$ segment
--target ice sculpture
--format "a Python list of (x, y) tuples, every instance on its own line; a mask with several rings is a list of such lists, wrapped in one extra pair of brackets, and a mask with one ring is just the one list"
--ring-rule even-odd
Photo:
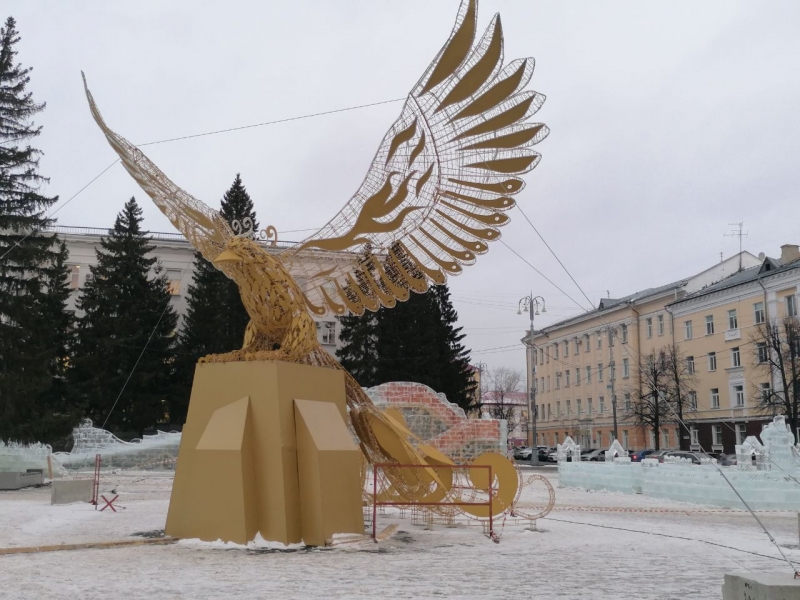
[(605, 451), (605, 462), (612, 462), (618, 457), (627, 457), (628, 455), (627, 451), (623, 448), (619, 441), (615, 439), (607, 451)]
[(53, 456), (67, 469), (77, 469), (93, 467), (96, 454), (102, 455), (102, 467), (137, 469), (174, 469), (181, 437), (180, 432), (158, 432), (154, 435), (145, 435), (141, 438), (126, 442), (121, 440), (108, 431), (94, 427), (91, 420), (86, 419), (77, 427), (73, 429), (74, 446), (70, 453), (57, 453)]
[(17, 472), (24, 473), (29, 470), (40, 470), (47, 476), (49, 472), (48, 457), (52, 454), (52, 450), (51, 446), (39, 443), (29, 444), (21, 444), (14, 442), (10, 442), (7, 444), (0, 440), (0, 472)]
[(715, 460), (704, 458), (699, 466), (688, 459), (669, 457), (662, 463), (648, 458), (639, 463), (623, 462), (625, 458), (619, 456), (621, 448), (616, 441), (606, 453), (607, 462), (569, 462), (558, 459), (559, 485), (590, 490), (606, 490), (629, 494), (638, 493), (646, 496), (744, 510), (742, 500), (731, 488), (731, 484), (753, 510), (800, 510), (800, 457), (783, 417), (776, 417), (772, 422), (764, 426), (760, 441), (755, 437), (749, 437), (740, 445), (736, 446), (738, 467), (726, 467), (718, 465)]
[(557, 444), (557, 459), (559, 464), (569, 462), (580, 462), (581, 451), (579, 447), (569, 435), (564, 440), (563, 444)]

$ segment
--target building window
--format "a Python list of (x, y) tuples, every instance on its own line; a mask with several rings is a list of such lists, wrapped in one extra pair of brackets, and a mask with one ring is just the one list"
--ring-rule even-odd
[(743, 444), (746, 438), (746, 430), (745, 425), (741, 424), (735, 424), (736, 444), (739, 445)]
[(564, 341), (563, 343), (564, 349), (564, 356), (565, 358), (569, 356), (569, 343), (568, 341)]
[(604, 396), (600, 396), (599, 399), (599, 411), (601, 414), (605, 412), (605, 405)]
[(584, 339), (584, 351), (585, 353), (590, 351), (590, 336), (589, 334), (585, 334)]
[(182, 274), (180, 270), (174, 270), (168, 269), (166, 273), (167, 277), (167, 287), (169, 292), (171, 296), (179, 296), (181, 292), (181, 278)]
[(549, 402), (547, 405), (547, 417), (548, 421), (550, 419), (552, 414), (551, 411), (551, 405)]
[(717, 359), (716, 354), (715, 352), (711, 352), (709, 353), (708, 354), (708, 369), (710, 372), (718, 370), (717, 369)]
[(570, 387), (570, 376), (571, 372), (568, 368), (565, 372), (565, 387)]
[(713, 425), (712, 428), (713, 439), (712, 443), (716, 446), (722, 446), (722, 425)]
[(561, 417), (561, 402), (559, 401), (556, 402), (556, 407), (557, 417)]
[(623, 361), (623, 378), (628, 378), (630, 375), (630, 371), (629, 360), (628, 358), (624, 358)]
[(759, 302), (754, 304), (754, 320), (755, 324), (761, 324), (765, 322), (764, 302)]
[(590, 383), (591, 383), (591, 368), (590, 366), (586, 366), (585, 368), (586, 374), (586, 380), (587, 384)]
[(655, 433), (652, 429), (648, 431), (649, 437), (649, 447), (654, 447), (655, 445)]
[(570, 400), (566, 400), (566, 414), (569, 415), (571, 414), (571, 402)]
[(652, 338), (653, 332), (653, 327), (652, 318), (647, 318), (646, 321), (646, 335), (647, 339)]
[(631, 397), (630, 393), (625, 393), (624, 396), (624, 408), (626, 412), (630, 411), (632, 407), (631, 402)]
[(599, 363), (597, 366), (598, 381), (603, 381), (603, 364)]
[(766, 403), (770, 403), (771, 393), (771, 386), (769, 382), (759, 384), (759, 391), (761, 402)]
[(600, 331), (596, 332), (597, 348), (598, 350), (602, 349), (602, 335)]
[(711, 403), (710, 401), (711, 408), (718, 409), (720, 406), (719, 388), (712, 388), (711, 391)]
[(705, 317), (706, 331), (706, 335), (710, 335), (714, 334), (714, 326), (713, 315), (709, 315)]
[(690, 445), (695, 446), (699, 445), (698, 440), (698, 431), (697, 427), (693, 425), (690, 429)]
[(623, 448), (627, 450), (628, 449), (629, 441), (629, 434), (628, 430), (623, 430)]
[(735, 407), (743, 407), (745, 403), (744, 389), (743, 385), (734, 385), (735, 403)]
[(577, 399), (576, 402), (577, 414), (580, 415), (582, 414), (582, 404), (580, 399)]
[(738, 329), (738, 321), (736, 308), (728, 311), (728, 330), (734, 330)]
[(611, 327), (610, 329), (609, 327), (608, 336), (609, 347), (613, 347), (614, 345), (614, 331)]
[(578, 386), (581, 384), (580, 375), (580, 369), (579, 367), (575, 369), (575, 385)]
[(758, 363), (766, 363), (768, 359), (767, 344), (763, 342), (756, 343), (756, 349), (757, 359)]
[(556, 382), (555, 389), (557, 390), (561, 389), (561, 377), (560, 373), (556, 375)]
[(787, 316), (792, 317), (798, 316), (797, 309), (795, 297), (794, 295), (790, 295), (786, 297), (786, 310)]
[(731, 349), (731, 364), (733, 368), (740, 367), (741, 365), (740, 355), (740, 351), (739, 347), (735, 347)]
[(621, 340), (623, 344), (624, 344), (628, 343), (628, 327), (626, 324), (622, 324), (621, 327)]
[(576, 336), (574, 339), (574, 354), (577, 355), (579, 354), (579, 347), (580, 345), (579, 340)]
[(587, 412), (590, 416), (592, 414), (593, 410), (592, 398), (587, 398)]
[(321, 343), (328, 345), (336, 345), (336, 333), (335, 329), (336, 321), (325, 321), (317, 324), (318, 329), (321, 329)]
[(692, 322), (692, 320), (688, 320), (686, 321), (685, 322), (685, 340), (689, 340), (693, 338)]
[(670, 444), (669, 443), (669, 430), (664, 429), (663, 434), (663, 447), (668, 448)]
[(547, 378), (547, 383), (546, 390), (549, 392), (551, 389), (551, 376), (548, 375)]
[(553, 358), (557, 360), (559, 357), (559, 346), (558, 344), (554, 344), (553, 347)]
[(694, 391), (690, 391), (687, 396), (688, 400), (688, 404), (691, 410), (697, 410), (698, 406), (697, 397), (697, 393)]
[(658, 331), (658, 335), (663, 337), (664, 333), (664, 316), (662, 315), (658, 315), (657, 317)]
[(67, 284), (71, 290), (76, 290), (79, 288), (80, 270), (80, 265), (68, 265)]
[(557, 446), (559, 441), (558, 438), (558, 432), (554, 433), (554, 445), (556, 445)]
[(616, 368), (614, 364), (610, 365), (610, 379), (611, 381), (615, 380), (616, 376)]
[(686, 361), (686, 365), (688, 374), (694, 374), (695, 372), (695, 364), (694, 357), (692, 356), (687, 356)]

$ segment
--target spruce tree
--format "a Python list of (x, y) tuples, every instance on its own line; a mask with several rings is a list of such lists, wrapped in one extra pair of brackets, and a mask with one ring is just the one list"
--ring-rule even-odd
[(141, 229), (142, 211), (132, 197), (118, 215), (108, 237), (101, 238), (101, 248), (97, 250), (97, 264), (89, 268), (93, 279), (87, 282), (78, 301), (78, 307), (86, 313), (78, 320), (78, 342), (71, 372), (71, 381), (83, 401), (86, 413), (101, 427), (104, 423), (107, 429), (140, 435), (146, 429), (164, 421), (168, 410), (167, 400), (172, 392), (172, 372), (175, 350), (176, 312), (171, 305), (166, 276), (156, 258), (146, 256), (155, 249)]
[(457, 314), (451, 303), (448, 286), (433, 286), (425, 294), (414, 294), (405, 302), (398, 302), (394, 308), (382, 308), (376, 313), (365, 312), (362, 316), (348, 316), (340, 318), (341, 325), (340, 338), (344, 344), (337, 354), (343, 366), (365, 387), (396, 381), (410, 381), (424, 384), (447, 396), (448, 400), (467, 410), (475, 407), (474, 383), (469, 365), (469, 352), (463, 344), (464, 335), (456, 325)]
[[(245, 328), (249, 319), (241, 301), (237, 285), (197, 252), (194, 262), (194, 281), (188, 288), (187, 308), (180, 335), (180, 353), (176, 364), (177, 368), (176, 381), (179, 388), (170, 407), (170, 422), (175, 423), (184, 423), (197, 359), (208, 354), (228, 352), (242, 347)], [(258, 228), (253, 202), (242, 183), (241, 177), (238, 173), (233, 183), (222, 199), (220, 212), (229, 224), (236, 220), (251, 219), (254, 228)]]
[(437, 323), (437, 332), (435, 336), (437, 343), (441, 345), (440, 354), (445, 357), (440, 366), (440, 387), (437, 391), (444, 393), (448, 399), (468, 411), (476, 407), (475, 389), (476, 385), (470, 365), (470, 351), (462, 344), (465, 334), (461, 333), (462, 327), (456, 327), (458, 316), (452, 304), (447, 284), (433, 287), (428, 293), (432, 295), (432, 300), (437, 305), (439, 316)]
[(28, 143), (42, 131), (31, 119), (45, 108), (45, 103), (36, 103), (27, 88), (31, 70), (16, 62), (16, 46), (20, 40), (14, 19), (9, 17), (0, 31), (0, 439), (55, 442), (72, 427), (73, 409), (64, 393), (63, 372), (68, 361), (70, 316), (66, 309), (68, 293), (65, 289), (67, 252), (56, 236), (42, 233), (54, 220), (47, 218), (47, 210), (59, 199), (39, 193), (48, 180), (38, 173), (41, 152)]

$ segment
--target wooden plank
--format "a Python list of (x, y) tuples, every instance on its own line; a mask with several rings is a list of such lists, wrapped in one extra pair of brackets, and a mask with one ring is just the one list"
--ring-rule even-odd
[(0, 555), (22, 554), (70, 550), (99, 549), (125, 547), (147, 545), (163, 545), (175, 543), (179, 539), (170, 537), (156, 538), (136, 540), (125, 540), (106, 542), (94, 542), (71, 544), (49, 545), (29, 547), (0, 548)]

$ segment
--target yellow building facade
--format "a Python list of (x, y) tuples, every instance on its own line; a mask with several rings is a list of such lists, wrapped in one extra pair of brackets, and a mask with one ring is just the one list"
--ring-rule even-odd
[(742, 271), (702, 290), (686, 296), (666, 306), (672, 317), (675, 344), (695, 372), (697, 401), (697, 410), (691, 417), (691, 444), (692, 448), (731, 453), (747, 436), (760, 434), (763, 423), (775, 414), (782, 414), (780, 407), (765, 407), (760, 398), (781, 387), (780, 377), (770, 371), (767, 361), (768, 347), (760, 333), (765, 323), (781, 323), (785, 317), (797, 318), (800, 307), (800, 252), (796, 245), (783, 245), (780, 259), (764, 258), (761, 264)]
[[(615, 421), (617, 437), (625, 448), (633, 451), (656, 446), (653, 432), (635, 425), (627, 410), (641, 386), (639, 371), (640, 358), (669, 347), (676, 341), (674, 304), (735, 275), (741, 266), (746, 270), (761, 266), (762, 261), (747, 251), (686, 279), (649, 289), (618, 299), (602, 299), (597, 308), (582, 314), (536, 330), (532, 339), (529, 331), (523, 340), (528, 346), (528, 381), (536, 410), (537, 445), (554, 446), (569, 435), (585, 448), (606, 448), (613, 442)], [(660, 430), (659, 447), (664, 448), (679, 448), (678, 429), (673, 421)]]

